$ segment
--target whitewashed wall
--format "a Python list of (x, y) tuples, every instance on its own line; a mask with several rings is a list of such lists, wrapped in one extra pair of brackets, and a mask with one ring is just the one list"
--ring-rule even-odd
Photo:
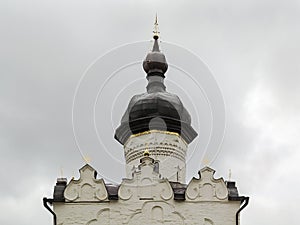
[(168, 179), (170, 181), (185, 183), (186, 175), (186, 154), (188, 146), (186, 142), (176, 133), (153, 130), (138, 135), (134, 135), (130, 137), (124, 146), (124, 151), (126, 163), (126, 174), (127, 178), (132, 178), (132, 173), (135, 169), (140, 163), (140, 159), (142, 158), (145, 151), (146, 150), (150, 152), (151, 157), (159, 161), (160, 171), (161, 176)]
[(134, 225), (146, 224), (165, 225), (223, 225), (235, 225), (235, 216), (240, 206), (240, 201), (228, 201), (228, 191), (223, 179), (213, 179), (214, 170), (210, 168), (206, 167), (199, 171), (201, 178), (197, 179), (193, 178), (188, 185), (186, 192), (186, 201), (178, 201), (174, 200), (173, 191), (168, 180), (159, 178), (159, 174), (153, 171), (154, 166), (152, 157), (143, 157), (140, 165), (140, 169), (134, 172), (132, 179), (124, 179), (118, 191), (119, 200), (108, 200), (108, 195), (103, 180), (94, 178), (95, 170), (88, 165), (84, 166), (80, 171), (80, 180), (71, 180), (64, 193), (67, 202), (54, 202), (54, 211), (57, 216), (57, 224), (60, 225), (121, 225), (125, 224)]

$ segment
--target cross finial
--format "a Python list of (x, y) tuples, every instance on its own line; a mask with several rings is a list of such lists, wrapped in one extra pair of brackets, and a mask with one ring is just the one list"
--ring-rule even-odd
[(176, 177), (178, 183), (179, 181), (179, 173), (181, 170), (178, 164), (175, 168), (177, 170), (176, 173)]
[(86, 164), (89, 164), (91, 162), (91, 158), (88, 156), (84, 156), (84, 160)]
[(202, 163), (205, 165), (203, 166), (208, 166), (210, 162), (208, 158), (206, 156), (202, 161)]
[(230, 168), (229, 171), (229, 181), (231, 181), (232, 172)]
[(159, 33), (160, 33), (158, 29), (158, 21), (157, 12), (156, 14), (154, 26), (153, 35), (154, 33), (153, 37), (156, 41), (159, 37)]
[(142, 155), (146, 156), (150, 156), (149, 147), (148, 148), (148, 143), (144, 144), (146, 145), (146, 147), (144, 151), (144, 154)]
[(144, 152), (144, 156), (149, 156), (150, 154), (147, 148)]
[(62, 179), (63, 177), (63, 167), (61, 165), (60, 169), (60, 173)]

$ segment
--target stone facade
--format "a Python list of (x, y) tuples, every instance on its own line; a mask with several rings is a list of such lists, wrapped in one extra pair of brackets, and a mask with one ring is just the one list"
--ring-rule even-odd
[(126, 224), (133, 225), (148, 224), (163, 225), (232, 225), (236, 224), (236, 215), (240, 207), (242, 198), (238, 196), (235, 186), (229, 188), (222, 178), (214, 179), (214, 169), (206, 167), (199, 171), (199, 178), (193, 178), (187, 186), (177, 182), (171, 182), (163, 178), (156, 169), (155, 160), (149, 156), (143, 156), (137, 169), (133, 173), (132, 179), (125, 178), (120, 185), (113, 185), (105, 184), (102, 178), (97, 179), (97, 173), (89, 164), (80, 169), (80, 178), (77, 180), (72, 179), (68, 184), (64, 183), (64, 189), (56, 188), (55, 197), (53, 200), (53, 208), (57, 218), (57, 225), (122, 225)]

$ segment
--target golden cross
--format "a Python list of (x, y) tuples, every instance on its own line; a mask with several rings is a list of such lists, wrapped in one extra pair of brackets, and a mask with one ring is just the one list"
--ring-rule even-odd
[(86, 164), (89, 164), (91, 162), (91, 158), (88, 156), (84, 156), (84, 160)]
[(209, 165), (209, 161), (210, 162), (208, 158), (204, 158), (202, 161), (202, 162), (205, 166)]
[(158, 29), (158, 23), (157, 12), (156, 14), (154, 26), (154, 30), (153, 31), (154, 37), (157, 37), (158, 38), (160, 33)]

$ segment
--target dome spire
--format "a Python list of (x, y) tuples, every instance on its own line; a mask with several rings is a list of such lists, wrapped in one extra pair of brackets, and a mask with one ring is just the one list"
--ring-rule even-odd
[(164, 78), (165, 76), (164, 75), (168, 68), (168, 65), (164, 54), (160, 51), (158, 41), (159, 35), (158, 24), (157, 13), (156, 15), (154, 24), (153, 35), (154, 42), (153, 46), (152, 51), (147, 54), (146, 58), (143, 62), (143, 67), (148, 76), (159, 76)]
[(156, 41), (159, 37), (159, 33), (160, 34), (158, 27), (158, 19), (157, 14), (156, 12), (155, 22), (154, 23), (153, 37)]

